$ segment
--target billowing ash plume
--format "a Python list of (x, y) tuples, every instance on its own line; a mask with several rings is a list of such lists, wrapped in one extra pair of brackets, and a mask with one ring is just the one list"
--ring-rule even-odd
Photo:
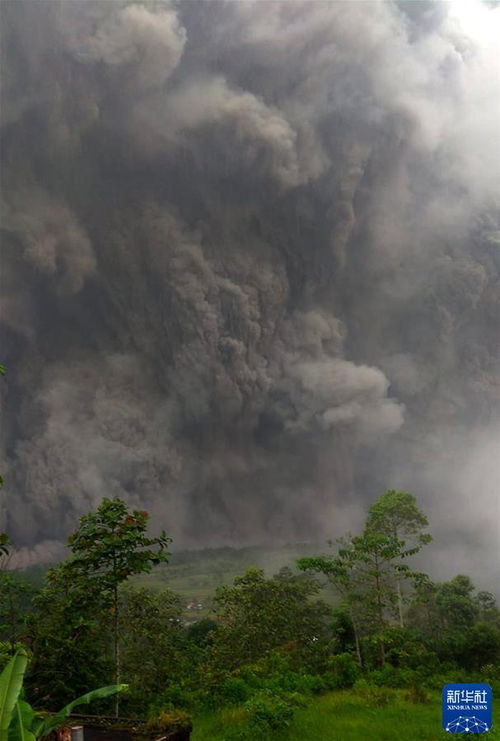
[(1, 523), (21, 545), (52, 544), (74, 527), (76, 517), (107, 495), (117, 494), (158, 514), (178, 546), (321, 537), (362, 510), (363, 502), (390, 485), (412, 489), (450, 540), (467, 538), (472, 550), (498, 537), (494, 524), (498, 485), (500, 264), (498, 60), (496, 47), (500, 10), (480, 3), (388, 2), (126, 2), (6, 0), (3, 4), (3, 237), (2, 360), (10, 367), (4, 388), (5, 489)]

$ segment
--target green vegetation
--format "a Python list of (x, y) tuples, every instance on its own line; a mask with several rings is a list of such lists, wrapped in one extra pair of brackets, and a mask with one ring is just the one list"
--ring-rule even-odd
[(74, 708), (101, 699), (117, 694), (126, 689), (127, 685), (118, 685), (101, 688), (91, 691), (71, 702), (53, 715), (48, 715), (35, 712), (29, 703), (22, 698), (22, 687), (28, 661), (28, 656), (26, 651), (20, 647), (8, 662), (0, 676), (0, 741), (35, 741), (46, 737), (62, 725)]
[[(264, 560), (260, 551), (221, 549), (204, 554), (183, 554), (169, 558), (167, 534), (149, 537), (147, 512), (129, 509), (120, 499), (104, 499), (95, 512), (85, 515), (68, 541), (68, 558), (31, 583), (15, 572), (0, 571), (0, 665), (8, 665), (14, 654), (28, 665), (21, 702), (30, 740), (33, 719), (86, 695), (95, 687), (127, 683), (129, 689), (113, 707), (107, 693), (92, 694), (93, 712), (143, 718), (150, 728), (187, 727), (194, 716), (194, 740), (231, 741), (250, 739), (402, 739), (441, 739), (439, 689), (449, 681), (482, 681), (500, 690), (500, 614), (492, 594), (477, 589), (466, 574), (438, 584), (412, 567), (411, 558), (430, 541), (427, 520), (410, 493), (387, 491), (371, 506), (363, 531), (330, 544), (329, 553), (317, 556), (317, 548), (303, 546), (280, 554), (275, 574), (258, 567)], [(171, 588), (173, 581), (185, 587), (180, 594)], [(193, 610), (186, 609), (186, 599), (194, 603)], [(216, 564), (216, 576), (206, 573)]]
[[(113, 658), (115, 683), (120, 684), (120, 645), (119, 638), (121, 601), (118, 596), (118, 587), (132, 575), (151, 572), (152, 567), (168, 560), (167, 547), (170, 540), (163, 531), (156, 539), (146, 535), (148, 513), (141, 510), (130, 512), (124, 502), (118, 498), (110, 499), (105, 498), (96, 511), (81, 518), (79, 528), (69, 537), (68, 542), (72, 556), (51, 571), (48, 578), (53, 590), (57, 592), (59, 599), (66, 601), (68, 612), (76, 608), (80, 614), (98, 611), (111, 612), (110, 631), (113, 638)], [(119, 712), (119, 702), (117, 694), (115, 713)]]
[(379, 498), (370, 510), (364, 531), (361, 535), (345, 537), (338, 541), (339, 545), (336, 555), (299, 559), (298, 566), (303, 570), (323, 574), (337, 589), (344, 599), (354, 635), (358, 663), (362, 666), (363, 662), (361, 644), (363, 637), (368, 637), (378, 648), (380, 665), (384, 667), (388, 634), (397, 614), (400, 629), (404, 628), (402, 583), (408, 581), (415, 585), (427, 581), (427, 576), (413, 571), (404, 561), (417, 553), (423, 545), (430, 542), (431, 537), (421, 531), (428, 523), (426, 517), (418, 510), (415, 499), (410, 493), (389, 490)]
[[(271, 739), (291, 741), (386, 741), (444, 741), (451, 736), (441, 729), (441, 708), (440, 693), (435, 691), (430, 694), (429, 702), (416, 704), (406, 690), (390, 690), (378, 699), (367, 700), (366, 695), (355, 690), (341, 690), (312, 698), (307, 707), (295, 709), (293, 724), (281, 731), (262, 732), (258, 737), (260, 741)], [(247, 710), (243, 707), (221, 709), (216, 713), (195, 716), (192, 741), (228, 741), (239, 738), (252, 738)], [(481, 738), (494, 741), (500, 740), (500, 707), (494, 710), (494, 727), (488, 734), (474, 734), (474, 738)], [(458, 739), (471, 736), (470, 734), (457, 734), (452, 737)]]
[[(151, 574), (139, 575), (132, 578), (129, 583), (138, 586), (143, 586), (155, 591), (167, 589), (174, 591), (181, 597), (184, 607), (183, 620), (190, 622), (212, 615), (213, 601), (216, 589), (221, 586), (230, 586), (236, 577), (240, 576), (253, 567), (262, 568), (268, 576), (276, 573), (283, 567), (295, 563), (297, 559), (315, 553), (319, 545), (305, 544), (295, 544), (278, 548), (254, 546), (243, 548), (222, 547), (171, 553), (168, 564), (156, 567)], [(328, 602), (332, 602), (332, 595), (328, 591), (323, 599)], [(187, 609), (186, 605), (191, 603), (201, 607)]]

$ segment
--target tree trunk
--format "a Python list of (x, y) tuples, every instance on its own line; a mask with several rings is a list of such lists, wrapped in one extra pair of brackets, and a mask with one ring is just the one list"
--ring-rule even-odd
[(379, 641), (380, 657), (380, 663), (381, 667), (384, 667), (385, 663), (385, 646), (384, 641), (382, 637), (381, 636)]
[(362, 663), (362, 659), (358, 634), (353, 622), (353, 627), (355, 642), (355, 646), (357, 659), (359, 667), (362, 668), (363, 664)]
[(361, 669), (363, 665), (362, 661), (362, 657), (360, 648), (360, 644), (358, 632), (352, 609), (349, 608), (349, 612), (351, 619), (351, 623), (352, 623), (355, 642), (356, 657), (359, 665)]
[[(115, 674), (115, 683), (116, 685), (120, 684), (120, 667), (119, 644), (119, 636), (118, 632), (119, 628), (118, 621), (118, 591), (116, 586), (114, 589), (114, 612), (113, 621), (114, 643), (114, 652)], [(119, 707), (120, 703), (119, 696), (119, 692), (115, 696), (115, 717), (119, 717)]]
[(379, 562), (377, 557), (375, 555), (375, 578), (376, 588), (377, 606), (378, 618), (380, 633), (379, 643), (380, 653), (380, 663), (382, 667), (385, 665), (385, 648), (382, 634), (385, 627), (383, 612), (383, 606), (381, 590), (382, 590), (380, 581)]
[(402, 603), (401, 582), (399, 576), (397, 579), (397, 602), (398, 608), (399, 624), (401, 628), (404, 628), (404, 624), (402, 607)]

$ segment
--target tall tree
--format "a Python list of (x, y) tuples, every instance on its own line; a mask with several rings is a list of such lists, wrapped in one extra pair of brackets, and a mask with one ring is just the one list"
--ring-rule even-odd
[(348, 556), (349, 542), (346, 538), (336, 541), (344, 546), (336, 556), (305, 557), (298, 560), (297, 564), (299, 569), (324, 575), (344, 599), (352, 626), (357, 660), (360, 667), (362, 667), (362, 657), (360, 641), (360, 619), (359, 608), (360, 604), (359, 595), (359, 590), (356, 585), (356, 575), (355, 564), (352, 558)]
[(351, 536), (340, 540), (340, 547), (336, 556), (328, 556), (300, 559), (298, 564), (301, 569), (324, 574), (344, 598), (349, 608), (355, 634), (356, 650), (358, 661), (361, 665), (360, 635), (369, 636), (375, 640), (379, 648), (380, 665), (385, 664), (385, 651), (384, 632), (394, 614), (397, 597), (395, 586), (395, 577), (408, 579), (417, 577), (402, 561), (406, 555), (402, 542), (393, 537), (371, 533), (365, 533), (359, 536)]
[[(112, 621), (113, 652), (115, 671), (115, 683), (120, 685), (119, 626), (119, 586), (134, 574), (147, 573), (156, 565), (167, 561), (169, 555), (167, 548), (171, 540), (163, 530), (157, 538), (147, 536), (148, 513), (142, 510), (130, 511), (125, 502), (116, 496), (112, 499), (105, 498), (96, 510), (82, 517), (79, 528), (67, 539), (72, 556), (51, 572), (50, 578), (66, 586), (69, 598), (80, 604), (90, 601), (95, 607), (100, 606), (111, 611)], [(115, 709), (117, 715), (120, 703), (117, 695)]]
[[(414, 495), (408, 492), (392, 490), (388, 490), (379, 497), (370, 508), (365, 528), (365, 534), (377, 534), (391, 537), (402, 542), (406, 552), (406, 556), (414, 555), (425, 545), (431, 542), (432, 536), (424, 531), (429, 525), (427, 518), (418, 507)], [(404, 627), (403, 606), (403, 599), (401, 587), (401, 578), (397, 577), (396, 582), (398, 615), (400, 627)]]
[(300, 559), (298, 564), (301, 569), (324, 574), (340, 593), (348, 606), (353, 626), (358, 661), (361, 665), (360, 635), (370, 635), (378, 642), (380, 663), (385, 664), (384, 632), (397, 613), (401, 626), (403, 621), (401, 583), (406, 580), (417, 584), (425, 576), (414, 571), (404, 562), (408, 557), (418, 552), (423, 545), (430, 541), (430, 536), (422, 532), (428, 521), (418, 509), (413, 495), (405, 492), (396, 492), (391, 490), (382, 495), (370, 508), (364, 530), (361, 535), (350, 536), (338, 540), (339, 548), (336, 555)]

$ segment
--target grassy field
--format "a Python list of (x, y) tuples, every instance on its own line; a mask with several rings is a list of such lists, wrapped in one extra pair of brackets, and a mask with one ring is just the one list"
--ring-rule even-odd
[[(405, 700), (401, 691), (392, 691), (389, 703), (382, 707), (372, 707), (361, 697), (349, 690), (334, 692), (312, 699), (308, 707), (297, 709), (291, 726), (286, 731), (274, 732), (267, 736), (259, 733), (253, 738), (259, 741), (274, 739), (286, 741), (441, 741), (447, 738), (479, 738), (495, 741), (500, 741), (500, 705), (494, 713), (494, 728), (487, 734), (449, 734), (441, 729), (441, 695), (436, 692), (431, 693), (431, 701), (424, 704), (415, 704)], [(192, 741), (225, 741), (236, 737), (235, 732), (244, 722), (244, 711), (239, 708), (232, 710), (225, 710), (209, 715), (195, 716)]]

